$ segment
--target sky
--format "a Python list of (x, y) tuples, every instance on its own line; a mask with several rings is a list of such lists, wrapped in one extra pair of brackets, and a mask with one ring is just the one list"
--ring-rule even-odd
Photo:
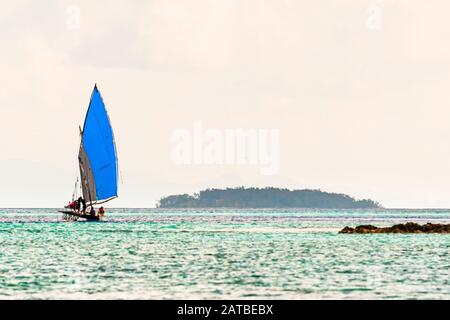
[[(77, 155), (79, 144), (78, 126), (82, 125), (93, 86), (97, 83), (105, 102), (115, 133), (120, 170), (119, 198), (107, 205), (118, 207), (153, 207), (161, 197), (172, 194), (191, 193), (210, 187), (273, 186), (294, 189), (310, 188), (349, 194), (357, 198), (372, 198), (386, 207), (414, 208), (450, 208), (450, 43), (449, 1), (440, 0), (421, 1), (417, 0), (322, 0), (318, 1), (270, 0), (158, 0), (41, 1), (20, 0), (0, 2), (0, 207), (57, 207), (66, 204), (71, 196), (78, 169)], [(277, 133), (272, 145), (278, 166), (271, 174), (264, 174), (260, 163), (181, 163), (174, 158), (174, 151), (181, 141), (173, 139), (177, 132), (190, 133), (192, 139), (199, 124), (218, 140), (228, 130), (242, 129)]]

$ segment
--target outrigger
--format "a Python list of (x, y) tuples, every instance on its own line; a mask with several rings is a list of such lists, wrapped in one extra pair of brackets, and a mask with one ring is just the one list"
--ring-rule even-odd
[(63, 213), (63, 219), (67, 221), (76, 221), (81, 218), (91, 221), (99, 221), (103, 220), (104, 210), (102, 206), (96, 213), (94, 206), (111, 200), (117, 197), (117, 179), (118, 165), (116, 148), (113, 131), (110, 122), (102, 97), (96, 85), (95, 84), (91, 97), (83, 128), (80, 127), (80, 134), (81, 140), (78, 157), (80, 173), (80, 180), (77, 179), (72, 197), (72, 201), (59, 212)]

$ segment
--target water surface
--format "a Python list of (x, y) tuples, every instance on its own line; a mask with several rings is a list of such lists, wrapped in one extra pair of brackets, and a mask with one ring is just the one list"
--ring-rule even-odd
[(421, 223), (450, 223), (450, 210), (231, 210), (186, 210), (120, 209), (108, 210), (106, 222), (63, 222), (55, 209), (0, 209), (0, 298), (5, 299), (430, 299), (450, 299), (450, 235), (434, 234), (374, 234), (370, 235), (338, 234), (339, 230), (346, 225), (373, 224), (380, 226), (409, 221)]

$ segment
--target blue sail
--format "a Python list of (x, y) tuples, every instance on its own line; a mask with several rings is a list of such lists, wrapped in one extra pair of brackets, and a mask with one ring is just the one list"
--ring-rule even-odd
[(88, 110), (86, 116), (82, 132), (82, 140), (79, 157), (80, 161), (80, 168), (82, 179), (86, 183), (82, 183), (84, 196), (87, 202), (94, 202), (113, 198), (117, 196), (117, 175), (118, 167), (116, 149), (113, 132), (105, 106), (97, 86), (95, 85), (92, 94)]

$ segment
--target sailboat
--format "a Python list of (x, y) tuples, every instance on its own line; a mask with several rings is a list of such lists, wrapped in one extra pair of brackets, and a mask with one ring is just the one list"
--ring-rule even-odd
[(118, 196), (118, 183), (117, 179), (118, 165), (117, 154), (113, 131), (107, 111), (99, 90), (95, 84), (90, 100), (83, 127), (80, 130), (81, 141), (79, 149), (78, 156), (80, 178), (75, 184), (75, 189), (72, 195), (72, 201), (63, 210), (59, 210), (63, 215), (63, 220), (78, 220), (80, 217), (90, 221), (99, 221), (103, 220), (104, 210), (102, 206), (97, 214), (94, 209), (94, 205), (98, 205), (114, 199)]

